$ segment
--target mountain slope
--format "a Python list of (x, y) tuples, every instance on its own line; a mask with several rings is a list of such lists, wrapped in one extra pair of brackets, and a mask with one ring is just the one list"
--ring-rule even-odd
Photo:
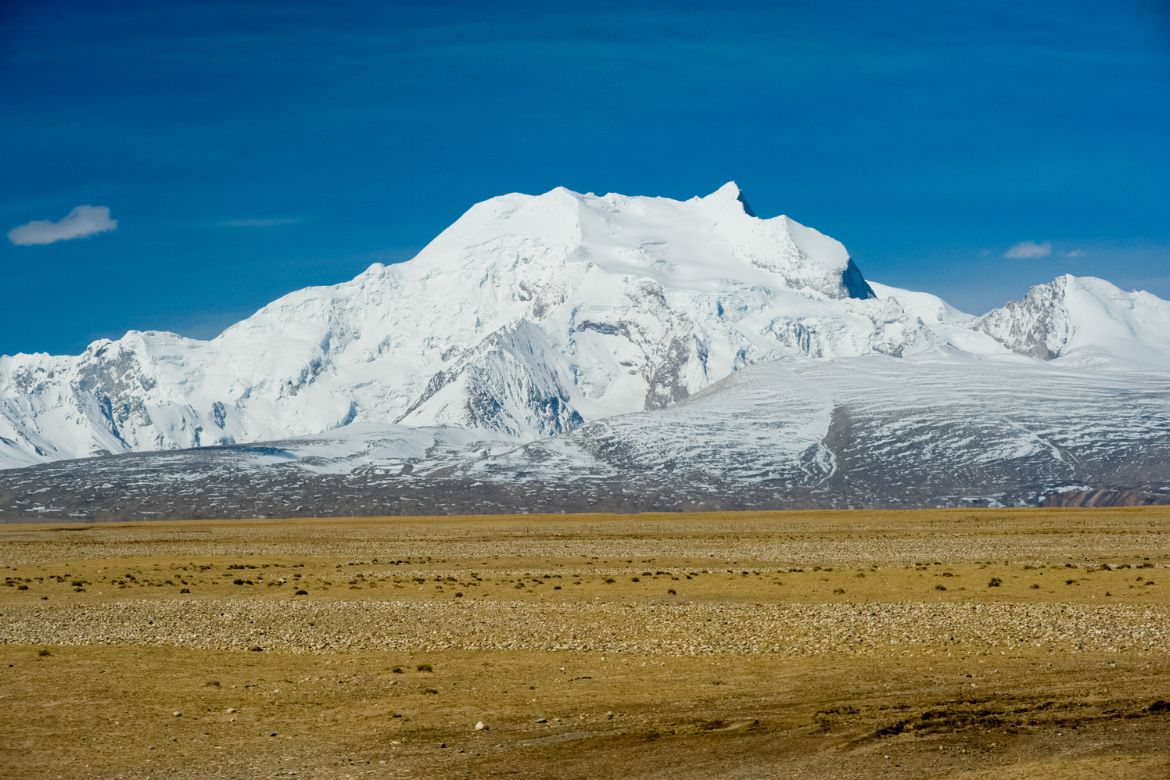
[(1021, 359), (1003, 361), (966, 357), (927, 361), (873, 355), (829, 361), (783, 361), (750, 366), (676, 405), (592, 421), (565, 434), (525, 443), (465, 428), (356, 425), (324, 434), (255, 445), (114, 456), (0, 471), (0, 519), (297, 516), (616, 510), (621, 511), (811, 507), (883, 507), (1029, 505), (1086, 500), (1135, 503), (1170, 502), (1170, 371), (1073, 368)]

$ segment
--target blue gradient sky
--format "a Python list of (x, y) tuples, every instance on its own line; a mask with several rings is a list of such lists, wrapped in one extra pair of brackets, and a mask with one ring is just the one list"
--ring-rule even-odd
[[(760, 215), (787, 214), (843, 240), (869, 279), (935, 292), (971, 312), (988, 309), (1061, 272), (1097, 275), (1170, 298), (1170, 15), (1165, 2), (1008, 1), (959, 2), (645, 3), (514, 3), (82, 2), (7, 0), (0, 7), (0, 234), (33, 219), (58, 219), (80, 204), (107, 206), (120, 225), (114, 232), (41, 246), (0, 245), (0, 351), (79, 351), (89, 340), (139, 327), (207, 337), (288, 290), (349, 279), (373, 261), (405, 260), (474, 202), (507, 191), (539, 192), (561, 184), (576, 190), (690, 197), (735, 179)], [(1006, 259), (1008, 247), (1026, 240), (1052, 244), (1048, 258)]]

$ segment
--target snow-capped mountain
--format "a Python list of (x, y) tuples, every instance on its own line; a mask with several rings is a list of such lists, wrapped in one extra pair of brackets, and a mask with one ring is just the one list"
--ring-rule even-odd
[(506, 195), (476, 205), (407, 264), (372, 267), (349, 283), (293, 292), (207, 342), (156, 332), (132, 332), (117, 341), (96, 341), (79, 357), (24, 355), (0, 359), (0, 433), (7, 462), (32, 462), (96, 454), (225, 444), (316, 433), (360, 422), (471, 426), (522, 438), (558, 434), (588, 420), (671, 404), (749, 364), (772, 359), (890, 353), (941, 348), (927, 328), (895, 302), (878, 300), (840, 243), (785, 217), (763, 220), (749, 215), (733, 183), (708, 196), (684, 202), (658, 198), (580, 195), (559, 188), (540, 196)]
[[(0, 468), (96, 455), (330, 437), (351, 457), (371, 435), (380, 441), (417, 441), (409, 431), (432, 431), (437, 451), (481, 454), (527, 447), (571, 447), (590, 431), (660, 410), (693, 408), (685, 402), (742, 374), (764, 384), (745, 395), (788, 409), (789, 422), (802, 432), (773, 443), (783, 452), (807, 435), (827, 437), (833, 424), (823, 407), (844, 380), (844, 373), (822, 370), (822, 378), (793, 390), (767, 370), (747, 372), (749, 366), (778, 364), (801, 374), (799, 366), (850, 365), (867, 356), (985, 377), (1030, 367), (1022, 376), (1056, 377), (1117, 367), (1161, 375), (1170, 367), (1170, 304), (1146, 293), (1126, 293), (1099, 279), (1064, 277), (1032, 289), (1025, 298), (978, 318), (958, 311), (935, 296), (869, 283), (839, 242), (783, 216), (763, 220), (753, 215), (733, 183), (705, 197), (686, 200), (573, 193), (560, 187), (540, 196), (509, 194), (476, 205), (408, 262), (392, 266), (374, 265), (349, 283), (294, 291), (207, 342), (159, 332), (130, 332), (121, 339), (95, 342), (80, 356), (19, 355), (0, 358)], [(814, 473), (832, 458), (803, 444), (791, 455)], [(390, 446), (378, 445), (383, 461), (399, 463)], [(662, 446), (685, 446), (659, 433)]]
[(1022, 300), (1012, 302), (979, 318), (976, 327), (1016, 352), (1045, 360), (1060, 358), (1062, 362), (1123, 361), (1159, 368), (1170, 368), (1170, 303), (1143, 291), (1125, 292), (1102, 279), (1062, 275), (1050, 283), (1034, 286)]

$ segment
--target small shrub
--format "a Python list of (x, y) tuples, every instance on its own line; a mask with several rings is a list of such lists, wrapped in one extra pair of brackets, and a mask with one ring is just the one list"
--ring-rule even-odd
[(433, 668), (431, 664), (427, 663), (417, 664), (417, 671), (422, 672), (426, 672), (428, 673), (433, 672)]
[(1000, 587), (1002, 583), (1001, 579), (997, 577), (992, 577), (988, 583), (988, 587)]

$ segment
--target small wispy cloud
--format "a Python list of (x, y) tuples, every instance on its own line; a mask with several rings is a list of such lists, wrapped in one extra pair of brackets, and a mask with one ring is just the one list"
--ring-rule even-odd
[(1013, 245), (1005, 252), (1004, 257), (1010, 259), (1035, 259), (1049, 257), (1052, 253), (1052, 247), (1051, 242), (1046, 242), (1038, 243), (1030, 240), (1026, 240)]
[(278, 217), (276, 218), (250, 218), (226, 220), (219, 223), (221, 227), (244, 228), (261, 228), (283, 226), (298, 224), (304, 220), (298, 217)]
[(1076, 258), (1081, 257), (1085, 255), (1085, 251), (1081, 249), (1073, 249), (1063, 253), (1065, 257), (1072, 258)]
[(51, 244), (61, 241), (87, 237), (101, 233), (115, 230), (118, 224), (117, 220), (111, 219), (109, 208), (102, 206), (81, 205), (74, 208), (64, 217), (58, 221), (46, 220), (35, 220), (11, 229), (7, 235), (12, 244), (22, 246)]

